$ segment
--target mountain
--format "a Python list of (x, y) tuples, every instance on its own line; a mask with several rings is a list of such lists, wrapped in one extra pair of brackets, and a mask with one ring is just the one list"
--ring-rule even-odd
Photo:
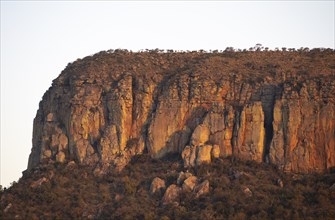
[(6, 218), (31, 219), (74, 219), (177, 219), (181, 218), (218, 219), (319, 218), (334, 219), (335, 190), (335, 74), (335, 52), (329, 48), (308, 50), (274, 51), (229, 51), (208, 53), (203, 51), (179, 52), (154, 50), (134, 53), (126, 50), (104, 51), (70, 63), (54, 81), (52, 85), (44, 95), (34, 120), (33, 135), (33, 145), (27, 168), (19, 182), (1, 192), (1, 204), (0, 217)]
[(51, 160), (63, 163), (71, 161), (82, 164), (100, 164), (100, 171), (112, 165), (117, 169), (122, 169), (133, 156), (145, 152), (154, 158), (161, 158), (170, 153), (182, 153), (186, 166), (195, 166), (198, 153), (203, 154), (205, 161), (210, 161), (211, 149), (217, 148), (218, 156), (223, 158), (232, 155), (238, 158), (260, 162), (269, 162), (287, 171), (302, 172), (321, 172), (335, 166), (335, 109), (334, 105), (335, 91), (335, 53), (331, 50), (321, 51), (316, 49), (309, 52), (282, 52), (284, 51), (205, 53), (194, 52), (184, 53), (160, 53), (155, 51), (144, 53), (133, 53), (125, 51), (101, 52), (68, 65), (45, 94), (41, 102), (34, 122), (32, 151), (29, 159), (28, 170), (44, 161)]

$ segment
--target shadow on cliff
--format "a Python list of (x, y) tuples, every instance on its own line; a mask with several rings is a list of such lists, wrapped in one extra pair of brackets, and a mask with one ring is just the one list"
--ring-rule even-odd
[[(183, 68), (177, 68), (172, 71), (165, 72), (162, 80), (157, 85), (154, 90), (152, 97), (152, 102), (151, 107), (147, 115), (147, 119), (144, 123), (141, 129), (142, 136), (145, 141), (145, 146), (144, 153), (149, 153), (147, 148), (148, 144), (149, 131), (149, 127), (152, 121), (156, 114), (156, 112), (160, 102), (159, 98), (164, 94), (167, 90), (168, 92), (171, 81), (175, 77), (179, 75), (185, 74), (189, 75), (188, 66), (184, 66)], [(200, 106), (192, 109), (190, 113), (188, 112), (182, 122), (183, 126), (186, 126), (192, 130), (190, 132), (183, 130), (179, 130), (173, 133), (169, 138), (166, 145), (170, 148), (173, 143), (172, 149), (175, 149), (177, 152), (183, 149), (188, 143), (192, 133), (195, 128), (198, 124), (202, 123), (203, 118), (207, 111), (206, 107)], [(161, 151), (166, 151), (166, 146), (160, 150), (157, 154), (164, 153)]]
[(274, 107), (276, 96), (276, 94), (281, 90), (281, 86), (280, 85), (272, 84), (267, 84), (263, 86), (256, 92), (260, 94), (260, 100), (262, 104), (262, 108), (264, 113), (264, 120), (265, 138), (264, 143), (263, 158), (263, 162), (267, 162), (270, 151), (270, 146), (272, 142), (274, 129), (273, 131)]

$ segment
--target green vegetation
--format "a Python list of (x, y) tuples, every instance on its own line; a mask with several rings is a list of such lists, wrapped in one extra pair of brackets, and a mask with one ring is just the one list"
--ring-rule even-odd
[[(201, 179), (208, 179), (210, 183), (210, 193), (197, 199), (193, 198), (191, 193), (182, 195), (179, 207), (161, 205), (161, 197), (157, 195), (150, 195), (149, 190), (151, 182), (157, 176), (165, 180), (168, 185), (175, 183), (179, 172), (185, 170), (179, 160), (178, 156), (174, 155), (162, 160), (154, 160), (145, 155), (135, 157), (129, 165), (120, 173), (111, 172), (102, 176), (94, 176), (93, 167), (73, 165), (69, 166), (57, 164), (42, 165), (29, 173), (25, 173), (19, 181), (0, 193), (1, 201), (0, 219), (140, 219), (335, 219), (335, 191), (330, 188), (335, 181), (335, 173), (302, 175), (282, 173), (272, 166), (267, 164), (261, 164), (251, 161), (240, 161), (234, 158), (214, 161), (211, 165), (205, 165), (190, 171)], [(49, 180), (39, 186), (31, 187), (32, 183), (45, 177)], [(253, 195), (247, 195), (242, 189), (249, 188)], [(278, 180), (283, 182), (283, 187), (278, 184)], [(9, 204), (13, 205), (5, 211)]]

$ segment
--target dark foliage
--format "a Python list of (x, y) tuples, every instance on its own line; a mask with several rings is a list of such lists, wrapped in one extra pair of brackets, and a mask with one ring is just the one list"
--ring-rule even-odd
[[(157, 195), (153, 196), (149, 193), (150, 184), (154, 177), (159, 177), (165, 180), (168, 185), (176, 182), (178, 172), (184, 170), (179, 160), (173, 159), (153, 160), (146, 155), (136, 156), (126, 168), (120, 173), (110, 173), (103, 176), (93, 176), (93, 167), (81, 166), (70, 166), (55, 164), (41, 166), (24, 175), (20, 180), (8, 189), (1, 191), (1, 202), (0, 219), (140, 219), (294, 219), (335, 219), (335, 192), (329, 188), (335, 181), (335, 174), (316, 174), (302, 175), (282, 173), (272, 166), (265, 164), (259, 164), (252, 161), (241, 161), (231, 158), (216, 160), (210, 165), (204, 165), (191, 171), (201, 179), (208, 179), (210, 183), (210, 193), (195, 200), (191, 193), (183, 193), (179, 207), (161, 205), (161, 197)], [(30, 184), (45, 177), (49, 180), (34, 188)], [(253, 196), (247, 196), (243, 191), (247, 186), (251, 191)], [(280, 187), (277, 183), (280, 178), (283, 182), (285, 187)], [(9, 204), (13, 205), (5, 211)]]

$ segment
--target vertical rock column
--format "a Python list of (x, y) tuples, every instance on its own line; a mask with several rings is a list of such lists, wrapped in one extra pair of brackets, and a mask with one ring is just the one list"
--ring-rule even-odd
[(75, 88), (75, 95), (72, 100), (71, 115), (69, 120), (70, 154), (80, 163), (87, 163), (97, 162), (99, 158), (97, 154), (97, 144), (100, 137), (100, 129), (104, 127), (105, 125), (104, 107), (102, 106), (101, 99), (101, 94), (102, 90), (99, 86), (92, 84), (93, 85), (79, 86)]
[(283, 108), (282, 101), (280, 100), (276, 100), (275, 103), (273, 113), (273, 136), (271, 144), (269, 150), (269, 158), (271, 163), (276, 164), (279, 168), (283, 168), (285, 164), (284, 157), (285, 159), (285, 152), (284, 147), (285, 149), (284, 134), (284, 127), (283, 118), (286, 118), (283, 114)]
[(125, 148), (128, 140), (131, 135), (132, 121), (133, 94), (132, 87), (132, 76), (129, 74), (125, 74), (119, 81), (116, 88), (114, 90), (109, 96), (110, 99), (108, 101), (107, 106), (109, 113), (108, 117), (110, 125), (115, 125), (118, 138), (118, 141), (120, 149), (118, 150), (123, 151)]
[(256, 103), (246, 105), (243, 109), (240, 116), (240, 122), (237, 134), (237, 139), (236, 146), (234, 146), (234, 155), (242, 159), (253, 160), (260, 162), (262, 162), (264, 146), (265, 131), (264, 128), (264, 115), (261, 102), (254, 102)]
[(234, 122), (234, 117), (233, 108), (230, 106), (226, 106), (226, 110), (222, 104), (219, 105), (214, 105), (210, 111), (207, 114), (204, 119), (203, 124), (207, 126), (210, 130), (210, 134), (209, 141), (211, 144), (215, 144), (219, 145), (220, 149), (220, 156), (224, 157), (232, 155), (232, 147), (231, 142), (233, 130)]

